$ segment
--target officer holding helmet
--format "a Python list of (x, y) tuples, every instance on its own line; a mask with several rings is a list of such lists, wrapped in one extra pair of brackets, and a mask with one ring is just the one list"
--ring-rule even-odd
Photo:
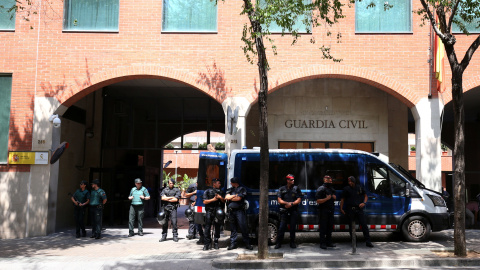
[(168, 186), (163, 190), (161, 194), (162, 206), (162, 211), (164, 214), (164, 223), (162, 227), (162, 238), (158, 241), (161, 242), (166, 241), (167, 234), (168, 230), (168, 221), (171, 221), (173, 237), (173, 242), (178, 242), (177, 216), (177, 209), (181, 195), (180, 188), (174, 187), (175, 181), (173, 178), (169, 179)]
[(237, 177), (233, 177), (230, 181), (232, 187), (227, 190), (225, 199), (227, 200), (227, 207), (229, 215), (230, 228), (231, 228), (230, 244), (227, 249), (230, 250), (237, 248), (236, 239), (237, 241), (237, 228), (241, 231), (243, 239), (245, 243), (246, 249), (253, 250), (253, 248), (250, 244), (250, 239), (248, 233), (246, 216), (245, 209), (245, 196), (248, 194), (245, 188), (239, 185), (239, 181)]
[(189, 222), (189, 226), (187, 238), (188, 240), (195, 239), (196, 237), (197, 230), (200, 237), (200, 238), (198, 242), (202, 244), (204, 243), (204, 235), (202, 226), (199, 224), (195, 224), (194, 219), (194, 208), (196, 201), (197, 195), (196, 197), (197, 189), (197, 183), (195, 182), (188, 187), (184, 196), (190, 199), (190, 207), (185, 210), (185, 215), (187, 218)]
[(223, 210), (223, 204), (225, 200), (222, 195), (222, 191), (220, 190), (221, 184), (220, 180), (215, 177), (212, 181), (212, 187), (206, 190), (203, 195), (203, 201), (205, 205), (206, 214), (205, 221), (205, 242), (203, 250), (209, 250), (211, 246), (212, 241), (211, 236), (211, 226), (214, 225), (214, 249), (219, 249), (218, 245), (218, 241), (220, 237), (220, 226), (223, 221), (225, 214)]
[(140, 178), (134, 180), (136, 186), (132, 188), (130, 193), (128, 199), (131, 200), (131, 204), (129, 212), (129, 233), (128, 237), (134, 236), (134, 227), (135, 215), (138, 219), (138, 235), (143, 237), (143, 228), (144, 206), (144, 200), (150, 200), (150, 195), (147, 189), (143, 185), (142, 187), (142, 182)]

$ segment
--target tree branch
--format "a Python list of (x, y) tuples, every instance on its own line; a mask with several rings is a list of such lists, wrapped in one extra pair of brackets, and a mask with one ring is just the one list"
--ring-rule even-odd
[(480, 44), (480, 34), (471, 45), (465, 54), (464, 58), (462, 60), (461, 64), (463, 71), (466, 69), (475, 51), (476, 51)]
[(454, 0), (456, 1), (451, 12), (451, 13), (446, 30), (445, 31), (449, 33), (451, 32), (450, 29), (451, 31), (451, 26), (453, 22), (454, 17), (457, 11), (459, 3), (460, 3), (460, 0)]
[(428, 5), (425, 0), (420, 0), (421, 3), (424, 9), (427, 14), (428, 19), (429, 19), (431, 24), (434, 31), (442, 40), (442, 41), (446, 39), (446, 36), (441, 32), (436, 23), (434, 17), (434, 15), (429, 8)]

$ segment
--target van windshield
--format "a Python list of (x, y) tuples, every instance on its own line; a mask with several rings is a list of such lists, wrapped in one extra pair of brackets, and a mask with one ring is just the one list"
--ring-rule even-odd
[(394, 169), (405, 177), (416, 186), (420, 188), (425, 189), (425, 186), (418, 180), (414, 177), (405, 169), (401, 166), (393, 163), (389, 163)]

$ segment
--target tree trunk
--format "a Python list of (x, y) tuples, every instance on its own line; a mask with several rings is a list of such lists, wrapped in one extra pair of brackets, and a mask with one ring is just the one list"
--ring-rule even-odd
[(465, 223), (465, 171), (464, 146), (465, 142), (464, 131), (464, 125), (465, 119), (462, 82), (463, 78), (463, 71), (458, 63), (452, 67), (452, 93), (454, 116), (454, 123), (455, 141), (453, 157), (454, 159), (454, 238), (454, 252), (456, 256), (466, 257)]
[(258, 64), (260, 80), (260, 89), (258, 95), (259, 113), (259, 129), (260, 151), (260, 194), (259, 217), (258, 249), (258, 259), (266, 259), (268, 256), (268, 207), (268, 192), (269, 170), (269, 155), (268, 132), (267, 96), (268, 88), (267, 65), (265, 49), (263, 43), (262, 37), (256, 37), (256, 45), (258, 56)]

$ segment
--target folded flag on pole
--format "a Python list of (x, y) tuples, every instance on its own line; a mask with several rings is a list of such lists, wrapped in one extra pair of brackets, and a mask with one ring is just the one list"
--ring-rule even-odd
[(435, 33), (434, 52), (434, 72), (437, 83), (436, 88), (438, 92), (442, 93), (445, 91), (444, 74), (444, 66), (445, 50), (444, 45), (441, 39)]

